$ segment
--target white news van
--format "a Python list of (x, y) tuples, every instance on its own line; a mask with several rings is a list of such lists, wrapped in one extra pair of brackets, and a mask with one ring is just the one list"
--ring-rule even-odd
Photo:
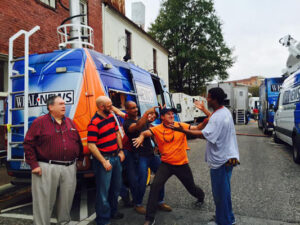
[(285, 72), (288, 77), (284, 81), (281, 87), (278, 99), (277, 107), (276, 105), (275, 109), (276, 113), (274, 119), (274, 141), (277, 143), (282, 141), (287, 143), (293, 147), (293, 158), (296, 163), (300, 164), (300, 68), (300, 62), (299, 58), (300, 54), (300, 43), (293, 39), (291, 36), (288, 35), (281, 39), (280, 38), (280, 43), (288, 48), (290, 54), (287, 60), (286, 64), (287, 68)]
[(283, 141), (294, 147), (293, 148), (293, 158), (295, 162), (300, 164), (300, 69), (297, 72), (290, 76), (283, 82), (282, 87), (280, 91), (278, 105), (275, 109), (276, 111), (274, 121), (274, 141), (277, 143)]

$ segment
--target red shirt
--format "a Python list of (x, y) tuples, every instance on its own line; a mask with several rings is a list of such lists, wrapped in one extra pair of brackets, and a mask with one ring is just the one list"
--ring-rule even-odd
[(99, 151), (104, 152), (110, 152), (118, 150), (117, 137), (117, 136), (116, 132), (119, 131), (117, 124), (113, 115), (111, 114), (106, 118), (103, 117), (97, 113), (96, 113), (92, 119), (90, 124), (88, 126), (88, 135), (87, 139), (88, 143), (95, 143), (99, 150)]
[(72, 120), (66, 117), (65, 117), (60, 125), (55, 120), (50, 114), (46, 114), (35, 119), (27, 132), (23, 145), (25, 154), (26, 162), (30, 165), (31, 169), (36, 169), (34, 168), (39, 167), (38, 162), (40, 160), (47, 160), (70, 161), (77, 159), (75, 158), (83, 159), (83, 148), (79, 134)]

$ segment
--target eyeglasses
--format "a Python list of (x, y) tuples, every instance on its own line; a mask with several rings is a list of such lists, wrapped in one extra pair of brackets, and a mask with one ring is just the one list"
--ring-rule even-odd
[(166, 140), (165, 137), (165, 131), (167, 130), (164, 130), (163, 133), (163, 138), (165, 142), (169, 143), (173, 141), (174, 139), (174, 131), (172, 132), (173, 134), (172, 138), (170, 140)]

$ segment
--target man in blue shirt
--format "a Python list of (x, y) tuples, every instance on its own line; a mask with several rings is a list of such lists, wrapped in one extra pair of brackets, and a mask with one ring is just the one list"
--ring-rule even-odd
[(210, 169), (211, 183), (213, 196), (216, 207), (216, 215), (215, 222), (210, 223), (208, 224), (227, 225), (235, 224), (235, 218), (232, 211), (231, 194), (230, 182), (233, 168), (233, 166), (239, 164), (239, 154), (235, 129), (231, 113), (227, 108), (223, 106), (224, 100), (227, 96), (222, 89), (217, 87), (209, 90), (207, 100), (209, 108), (210, 106), (214, 111), (210, 116), (207, 124), (203, 130), (185, 130), (181, 127), (173, 127), (174, 130), (182, 131), (187, 134), (194, 135), (200, 138), (207, 140), (205, 159)]

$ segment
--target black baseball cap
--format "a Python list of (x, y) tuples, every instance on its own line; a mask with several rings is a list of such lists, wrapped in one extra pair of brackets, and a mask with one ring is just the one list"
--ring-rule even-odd
[(160, 110), (160, 115), (163, 115), (170, 111), (174, 112), (172, 113), (177, 113), (177, 110), (174, 108), (164, 108)]

